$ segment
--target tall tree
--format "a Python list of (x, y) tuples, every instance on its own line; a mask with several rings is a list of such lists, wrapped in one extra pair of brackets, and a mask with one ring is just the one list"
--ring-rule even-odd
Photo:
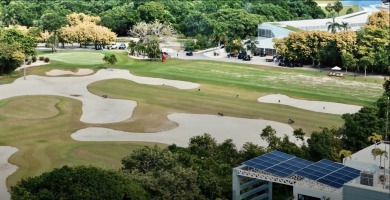
[(40, 24), (43, 30), (46, 30), (53, 34), (53, 38), (52, 52), (54, 52), (56, 51), (57, 41), (57, 35), (61, 28), (62, 27), (66, 25), (67, 21), (63, 12), (52, 11), (42, 15), (42, 17), (40, 19)]
[(338, 30), (341, 30), (341, 25), (335, 21), (335, 17), (333, 17), (332, 22), (328, 22), (326, 23), (328, 26), (328, 31), (330, 31), (332, 33), (336, 33), (338, 28)]
[(341, 2), (338, 0), (334, 3), (333, 7), (334, 11), (338, 13), (338, 16), (340, 12), (343, 8), (343, 6), (342, 2)]

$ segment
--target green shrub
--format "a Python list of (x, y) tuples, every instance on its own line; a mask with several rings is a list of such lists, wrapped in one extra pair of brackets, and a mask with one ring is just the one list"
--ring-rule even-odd
[(195, 50), (195, 41), (192, 39), (187, 39), (184, 43), (185, 52), (186, 51), (191, 51)]
[(46, 62), (47, 64), (50, 60), (50, 58), (46, 57), (44, 59), (45, 64)]
[(39, 58), (40, 61), (43, 61), (44, 59), (43, 55), (42, 57), (41, 55)]
[(25, 58), (24, 61), (27, 62), (28, 60), (28, 58)]
[(32, 62), (36, 62), (37, 61), (37, 57), (35, 56), (32, 57)]

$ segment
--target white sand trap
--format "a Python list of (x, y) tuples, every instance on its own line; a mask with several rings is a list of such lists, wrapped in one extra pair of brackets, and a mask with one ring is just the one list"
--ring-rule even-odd
[(288, 105), (290, 106), (299, 108), (316, 112), (328, 113), (341, 115), (347, 113), (355, 113), (359, 111), (362, 107), (361, 106), (351, 105), (339, 103), (329, 102), (317, 101), (313, 101), (294, 99), (282, 94), (271, 94), (273, 95), (268, 95), (258, 98), (258, 101), (264, 103), (270, 103)]
[[(114, 79), (116, 78), (130, 80), (140, 84), (159, 85), (163, 85), (175, 87), (179, 89), (191, 89), (199, 87), (199, 84), (189, 82), (163, 79), (159, 78), (152, 78), (135, 76), (127, 70), (113, 69), (103, 69), (92, 75), (80, 77), (45, 77), (33, 75), (28, 75), (25, 81), (23, 77), (16, 79), (13, 83), (0, 85), (0, 99), (11, 98), (9, 97), (32, 95), (55, 95), (69, 97), (82, 101), (82, 111), (83, 111), (80, 121), (88, 123), (111, 123), (120, 122), (131, 118), (133, 111), (136, 106), (136, 101), (105, 98), (92, 94), (87, 90), (87, 86), (92, 83), (101, 80)], [(131, 86), (127, 89), (131, 90)]]
[(176, 113), (168, 116), (169, 119), (178, 123), (178, 127), (171, 130), (155, 133), (132, 133), (104, 128), (95, 127), (82, 129), (75, 132), (71, 136), (74, 140), (81, 141), (140, 141), (172, 144), (174, 143), (179, 146), (188, 146), (189, 138), (199, 135), (203, 135), (204, 133), (208, 133), (220, 143), (227, 139), (232, 139), (239, 150), (245, 142), (251, 142), (263, 146), (267, 146), (267, 142), (262, 140), (260, 137), (261, 132), (268, 124), (277, 131), (277, 135), (281, 138), (285, 134), (289, 136), (291, 141), (297, 144), (301, 144), (302, 142), (293, 137), (293, 128), (289, 125), (277, 122), (257, 119), (247, 119), (223, 116), (195, 114), (180, 114)]
[(10, 199), (10, 195), (7, 188), (6, 183), (8, 175), (9, 176), (13, 173), (18, 169), (18, 167), (9, 163), (8, 162), (9, 157), (13, 154), (18, 151), (18, 149), (14, 147), (8, 146), (0, 146), (0, 197), (2, 200), (6, 200)]
[(48, 72), (46, 72), (46, 75), (51, 76), (55, 76), (68, 75), (72, 75), (81, 76), (88, 75), (93, 73), (93, 70), (89, 69), (78, 69), (78, 71), (77, 72), (73, 72), (68, 70), (64, 70), (54, 69)]

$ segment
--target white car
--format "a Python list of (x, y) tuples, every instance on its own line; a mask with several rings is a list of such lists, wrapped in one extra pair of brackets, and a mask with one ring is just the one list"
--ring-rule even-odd
[(117, 49), (118, 47), (116, 43), (114, 42), (112, 43), (110, 44), (112, 45), (108, 45), (107, 48), (108, 49)]

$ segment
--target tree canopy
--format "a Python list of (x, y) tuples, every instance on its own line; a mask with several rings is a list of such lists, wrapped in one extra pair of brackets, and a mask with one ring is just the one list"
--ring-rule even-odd
[(118, 172), (100, 169), (95, 167), (87, 167), (83, 166), (73, 167), (64, 166), (50, 172), (46, 172), (39, 176), (25, 179), (17, 183), (15, 186), (11, 187), (11, 199), (66, 199), (99, 199), (103, 200), (110, 199), (116, 200), (131, 199), (147, 199), (147, 194), (139, 184), (131, 180), (126, 176)]

